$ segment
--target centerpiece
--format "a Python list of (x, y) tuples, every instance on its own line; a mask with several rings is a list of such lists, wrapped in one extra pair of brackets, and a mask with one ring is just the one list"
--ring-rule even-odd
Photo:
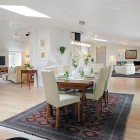
[(90, 73), (90, 69), (88, 65), (90, 61), (91, 57), (91, 55), (89, 54), (85, 54), (84, 56), (84, 60), (85, 64), (84, 71), (85, 75), (89, 75)]
[(79, 56), (74, 55), (72, 58), (72, 65), (74, 68), (72, 72), (72, 77), (75, 78), (78, 76), (78, 70), (77, 69), (79, 61)]

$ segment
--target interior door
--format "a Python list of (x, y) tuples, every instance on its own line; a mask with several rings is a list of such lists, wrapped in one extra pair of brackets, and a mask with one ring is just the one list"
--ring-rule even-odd
[(103, 63), (105, 67), (106, 65), (106, 46), (98, 46), (100, 47), (96, 47), (96, 63)]

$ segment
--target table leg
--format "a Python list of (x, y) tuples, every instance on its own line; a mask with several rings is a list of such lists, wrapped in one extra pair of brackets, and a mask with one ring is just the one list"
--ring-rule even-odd
[(38, 73), (36, 71), (36, 82), (38, 88)]
[(28, 73), (28, 80), (29, 84), (28, 82), (29, 86), (29, 90), (30, 88), (30, 73)]
[(81, 118), (82, 122), (85, 122), (87, 119), (86, 111), (87, 105), (86, 96), (85, 92), (86, 94), (86, 90), (85, 88), (82, 92), (82, 105), (81, 103), (82, 107), (81, 106), (82, 110), (82, 118), (81, 116), (82, 120)]
[(22, 71), (21, 73), (21, 89), (22, 87)]

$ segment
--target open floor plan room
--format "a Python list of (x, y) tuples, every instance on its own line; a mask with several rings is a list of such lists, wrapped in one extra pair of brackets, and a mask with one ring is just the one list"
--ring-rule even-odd
[[(44, 92), (43, 87), (34, 87), (32, 86), (30, 90), (26, 84), (23, 84), (23, 88), (21, 89), (20, 85), (16, 84), (11, 84), (9, 87), (3, 84), (0, 84), (0, 101), (1, 99), (0, 105), (1, 110), (0, 121), (2, 121), (9, 118), (30, 108), (44, 101), (45, 101)], [(134, 94), (134, 98), (132, 103), (131, 110), (129, 114), (127, 122), (124, 136), (124, 140), (139, 140), (140, 134), (139, 132), (140, 128), (140, 111), (139, 113), (140, 107), (140, 101), (139, 103), (140, 97), (140, 93), (139, 95), (140, 87), (140, 79), (138, 78), (122, 78), (112, 77), (110, 81), (109, 92), (114, 93), (133, 94)], [(18, 136), (21, 136), (20, 133), (10, 132), (7, 130), (0, 130), (0, 140), (4, 140), (10, 138)], [(24, 136), (22, 137), (26, 136), (26, 135), (21, 134)]]

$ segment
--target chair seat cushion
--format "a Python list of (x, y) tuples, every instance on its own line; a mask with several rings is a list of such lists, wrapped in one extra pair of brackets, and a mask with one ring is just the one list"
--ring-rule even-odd
[(75, 95), (63, 94), (59, 94), (60, 100), (60, 106), (58, 107), (66, 106), (64, 105), (72, 104), (78, 102), (80, 102), (80, 97)]

